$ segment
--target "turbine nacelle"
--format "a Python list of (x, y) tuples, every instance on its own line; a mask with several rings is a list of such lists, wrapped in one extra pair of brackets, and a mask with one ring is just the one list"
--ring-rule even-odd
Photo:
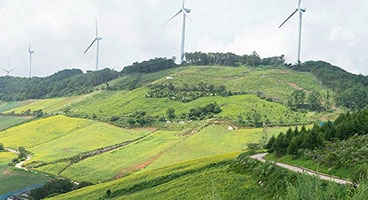
[(184, 8), (181, 10), (187, 13), (190, 13), (191, 11), (191, 9)]
[(301, 8), (297, 8), (299, 12), (306, 12), (306, 9)]

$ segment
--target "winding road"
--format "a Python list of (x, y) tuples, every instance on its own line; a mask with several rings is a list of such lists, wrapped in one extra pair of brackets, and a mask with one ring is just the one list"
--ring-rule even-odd
[[(15, 165), (16, 168), (21, 169), (27, 171), (29, 171), (27, 168), (23, 167), (23, 164), (28, 161), (33, 157), (29, 155), (28, 154), (26, 160), (20, 162)], [(17, 154), (18, 154), (20, 153), (16, 150), (8, 148), (6, 148), (7, 151)]]
[[(272, 161), (272, 163), (278, 166), (295, 172), (300, 173), (306, 174), (310, 176), (316, 176), (323, 180), (329, 181), (344, 185), (349, 184), (354, 184), (350, 181), (346, 180), (335, 177), (325, 174), (317, 172), (307, 169), (294, 166), (277, 162)], [(263, 154), (258, 154), (251, 156), (251, 158), (259, 161), (265, 163), (266, 161), (265, 156), (268, 154), (266, 153), (261, 153)]]

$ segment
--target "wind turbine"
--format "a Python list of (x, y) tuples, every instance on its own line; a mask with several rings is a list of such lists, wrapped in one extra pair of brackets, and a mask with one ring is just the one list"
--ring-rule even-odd
[(294, 12), (278, 27), (280, 28), (291, 18), (298, 12), (299, 12), (299, 36), (298, 53), (298, 63), (300, 63), (301, 51), (302, 35), (302, 25), (303, 13), (307, 11), (305, 10), (307, 9), (301, 8), (301, 0), (299, 0), (298, 6)]
[(99, 66), (99, 52), (100, 40), (102, 40), (102, 37), (99, 37), (98, 33), (98, 29), (97, 18), (96, 21), (96, 36), (95, 38), (85, 51), (84, 53), (85, 55), (92, 46), (96, 41), (97, 43), (96, 60), (96, 71), (98, 70)]
[(7, 75), (8, 77), (10, 73), (16, 69), (14, 68), (10, 69), (10, 58), (8, 58), (8, 65), (7, 69), (1, 69), (7, 73)]
[(172, 20), (177, 16), (182, 13), (183, 13), (183, 17), (182, 32), (181, 44), (180, 53), (180, 62), (181, 64), (184, 60), (184, 54), (185, 38), (186, 20), (187, 16), (189, 20), (192, 21), (189, 17), (188, 14), (192, 11), (189, 9), (185, 8), (185, 0), (183, 0), (183, 3), (181, 9), (171, 18), (164, 24), (166, 24), (170, 22)]
[(31, 49), (31, 44), (30, 42), (28, 51), (29, 55), (29, 78), (33, 77), (32, 76), (32, 54), (36, 53), (32, 50)]

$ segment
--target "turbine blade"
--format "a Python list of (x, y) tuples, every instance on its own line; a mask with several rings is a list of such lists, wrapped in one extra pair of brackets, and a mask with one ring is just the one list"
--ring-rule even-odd
[(185, 16), (188, 18), (191, 23), (193, 23), (193, 21), (192, 20), (186, 12), (184, 12)]
[(182, 8), (184, 9), (185, 5), (185, 0), (183, 0)]
[(9, 73), (15, 70), (15, 68), (14, 68), (10, 70)]
[(299, 0), (298, 7), (299, 9), (301, 5), (301, 0)]
[(96, 37), (93, 41), (88, 47), (85, 51), (84, 54), (88, 53), (87, 52), (96, 41), (97, 39)]
[(297, 14), (298, 9), (296, 9), (286, 20), (278, 27), (281, 28), (292, 16), (293, 18), (293, 14), (294, 16), (296, 12)]
[(95, 19), (96, 27), (96, 38), (98, 38), (98, 25), (97, 18)]
[(177, 16), (182, 12), (183, 12), (182, 8), (181, 10), (168, 20), (165, 24), (166, 25), (167, 24)]

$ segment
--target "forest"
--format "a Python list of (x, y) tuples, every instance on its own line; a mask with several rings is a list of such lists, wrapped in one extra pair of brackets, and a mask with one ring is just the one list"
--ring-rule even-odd
[(0, 77), (0, 100), (5, 101), (20, 101), (30, 99), (41, 99), (85, 94), (92, 92), (94, 87), (119, 77), (119, 73), (110, 69), (105, 69), (100, 71), (83, 73), (80, 69), (72, 69), (70, 70), (64, 70), (44, 78), (22, 78), (5, 76), (7, 77)]

